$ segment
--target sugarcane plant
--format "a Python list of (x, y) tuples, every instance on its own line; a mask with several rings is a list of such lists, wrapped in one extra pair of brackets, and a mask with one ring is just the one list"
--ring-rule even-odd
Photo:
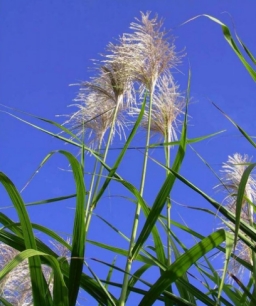
[[(95, 64), (94, 75), (90, 80), (79, 83), (79, 90), (72, 106), (75, 111), (66, 115), (60, 123), (34, 116), (38, 120), (58, 128), (57, 134), (15, 115), (12, 109), (4, 112), (47, 134), (76, 148), (74, 155), (67, 150), (51, 151), (42, 161), (29, 181), (54, 155), (63, 155), (68, 162), (76, 190), (74, 194), (35, 202), (28, 205), (36, 205), (74, 199), (75, 212), (71, 237), (68, 241), (49, 228), (32, 222), (20, 193), (12, 182), (4, 173), (0, 173), (0, 179), (18, 215), (19, 223), (9, 219), (8, 214), (0, 213), (1, 228), (0, 233), (0, 305), (79, 305), (79, 292), (84, 291), (96, 304), (122, 306), (132, 301), (132, 294), (140, 297), (139, 306), (153, 305), (156, 301), (167, 305), (256, 305), (255, 204), (256, 183), (252, 173), (255, 166), (247, 156), (236, 154), (223, 164), (219, 186), (227, 192), (224, 205), (213, 199), (179, 173), (186, 153), (187, 146), (214, 136), (219, 132), (188, 139), (187, 135), (191, 72), (187, 73), (187, 88), (181, 91), (173, 72), (184, 56), (184, 52), (176, 50), (175, 41), (172, 35), (163, 29), (163, 20), (146, 12), (130, 24), (131, 32), (123, 34), (115, 43), (109, 43), (101, 57)], [(172, 219), (172, 190), (177, 180), (203, 197), (216, 210), (204, 212), (218, 214), (223, 226), (206, 236)], [(128, 235), (124, 234), (103, 216), (96, 215), (110, 184), (125, 189), (130, 195), (128, 204), (135, 208)], [(125, 162), (128, 150), (135, 149), (132, 145), (137, 133), (145, 131), (145, 140), (140, 149), (143, 154), (141, 172), (136, 171), (135, 175), (140, 177), (139, 186), (119, 174), (119, 166)], [(129, 244), (127, 249), (104, 243), (104, 232), (101, 241), (89, 240), (90, 228), (93, 218), (98, 218)], [(233, 38), (227, 26), (211, 16), (203, 15), (221, 26), (224, 36), (255, 81), (256, 73), (244, 56), (255, 63), (255, 59), (239, 37)], [(146, 202), (149, 161), (155, 163), (165, 174), (164, 180), (155, 197)], [(89, 264), (88, 243), (100, 249), (97, 261), (110, 268), (106, 279), (101, 279)], [(224, 255), (223, 268), (220, 275), (215, 269), (209, 254), (214, 250)], [(124, 267), (117, 266), (115, 261), (107, 262), (100, 258), (107, 250), (125, 258)], [(176, 227), (197, 239), (193, 247), (187, 248), (175, 232)], [(119, 140), (124, 139), (115, 160), (110, 159), (112, 146)], [(246, 270), (249, 274), (248, 284), (237, 276), (239, 269)], [(155, 158), (152, 152), (156, 148), (163, 149), (164, 162)], [(154, 282), (150, 283), (144, 275), (156, 268), (160, 271), (155, 274)], [(35, 231), (46, 234), (53, 245), (36, 237)], [(225, 114), (251, 144), (256, 147), (253, 140)], [(122, 275), (117, 283), (110, 280), (113, 272), (118, 272)], [(200, 285), (195, 284), (194, 270), (201, 276)], [(90, 171), (86, 168), (93, 162), (94, 166)], [(155, 143), (156, 137), (160, 137), (162, 142)], [(204, 257), (204, 265), (199, 262)]]

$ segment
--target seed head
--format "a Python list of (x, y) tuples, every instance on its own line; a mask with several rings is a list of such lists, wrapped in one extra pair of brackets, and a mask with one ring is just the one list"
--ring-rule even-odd
[[(33, 305), (32, 289), (31, 284), (29, 268), (28, 261), (24, 259), (19, 265), (6, 275), (7, 276), (0, 281), (0, 295), (4, 298), (10, 303), (15, 306)], [(0, 242), (0, 271), (4, 268), (8, 262), (12, 260), (19, 252), (9, 246), (5, 244)], [(51, 270), (48, 266), (44, 265), (43, 264), (43, 272), (46, 280), (50, 280)], [(50, 284), (50, 289), (52, 292), (52, 284)]]
[[(228, 156), (228, 160), (227, 163), (223, 163), (222, 170), (223, 177), (222, 178), (223, 183), (226, 189), (229, 193), (228, 197), (227, 195), (228, 206), (235, 211), (236, 199), (237, 194), (240, 182), (243, 174), (251, 160), (247, 155), (243, 156), (237, 153), (232, 156)], [(256, 198), (256, 181), (253, 174), (251, 174), (248, 179), (245, 189), (245, 195), (244, 199), (242, 217), (245, 221), (248, 220), (249, 215), (248, 210), (249, 205), (248, 204), (246, 198), (250, 199), (253, 202)]]
[(113, 138), (116, 132), (121, 137), (124, 132), (125, 122), (123, 113), (134, 101), (134, 96), (132, 83), (123, 76), (122, 72), (118, 68), (118, 63), (112, 63), (101, 67), (100, 76), (95, 78), (90, 82), (84, 82), (82, 83), (77, 96), (74, 101), (79, 103), (74, 104), (79, 110), (73, 113), (65, 123), (71, 125), (71, 130), (75, 132), (78, 138), (85, 134), (93, 146), (96, 146), (102, 143), (105, 134), (112, 124), (114, 117), (115, 108), (118, 107), (118, 112), (112, 137)]
[[(251, 160), (247, 155), (242, 156), (241, 154), (236, 153), (232, 156), (228, 156), (228, 161), (225, 163), (223, 163), (222, 170), (222, 188), (224, 187), (227, 192), (228, 190), (228, 195), (225, 199), (226, 201), (226, 205), (231, 212), (236, 213), (236, 206), (238, 190), (243, 174)], [(248, 223), (255, 218), (254, 217), (252, 208), (247, 199), (251, 201), (255, 201), (256, 197), (256, 182), (253, 174), (250, 174), (246, 185), (241, 214), (241, 218), (244, 222)], [(251, 250), (242, 240), (238, 240), (234, 254), (235, 256), (240, 258), (247, 262), (251, 263), (252, 259), (252, 255)], [(233, 275), (241, 274), (244, 270), (244, 267), (233, 257), (230, 262), (230, 269)]]
[[(185, 104), (184, 99), (179, 92), (179, 87), (175, 84), (173, 79), (170, 73), (166, 73), (158, 79), (153, 97), (152, 109), (151, 116), (151, 124), (150, 128), (153, 133), (159, 134), (169, 141), (176, 140), (177, 136), (176, 132), (178, 127), (178, 116), (181, 114)], [(144, 113), (144, 117), (141, 124), (143, 128), (148, 129), (148, 120), (149, 112), (147, 108)], [(130, 114), (138, 114), (141, 110), (137, 108), (133, 108)]]
[(171, 68), (176, 66), (179, 62), (180, 58), (175, 51), (174, 39), (171, 37), (171, 43), (168, 41), (166, 32), (161, 30), (163, 21), (158, 19), (157, 14), (154, 18), (150, 19), (150, 11), (145, 14), (141, 12), (141, 20), (136, 18), (136, 22), (131, 23), (130, 27), (133, 33), (123, 34), (118, 45), (110, 44), (108, 47), (112, 54), (108, 56), (110, 62), (114, 60), (119, 62), (125, 64), (126, 74), (130, 75), (133, 80), (137, 81), (151, 91), (153, 91), (156, 82), (159, 76)]

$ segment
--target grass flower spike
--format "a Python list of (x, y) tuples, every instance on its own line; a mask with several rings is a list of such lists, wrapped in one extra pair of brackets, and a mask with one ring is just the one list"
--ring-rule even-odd
[[(10, 303), (14, 306), (32, 306), (33, 304), (32, 289), (28, 261), (24, 259), (17, 267), (7, 274), (7, 275), (0, 283), (0, 295), (4, 298)], [(0, 270), (4, 268), (8, 262), (12, 260), (19, 252), (4, 243), (0, 243)], [(46, 279), (49, 282), (52, 270), (47, 266), (43, 264), (43, 272)], [(53, 287), (52, 283), (49, 283), (50, 291), (52, 291)]]
[[(228, 203), (228, 207), (233, 211), (235, 211), (236, 205), (236, 197), (239, 185), (243, 174), (251, 160), (247, 155), (243, 156), (237, 153), (233, 157), (229, 155), (227, 163), (224, 163), (222, 168), (223, 178), (223, 182), (226, 189), (228, 190), (229, 194), (226, 199)], [(250, 175), (248, 179), (247, 184), (245, 188), (245, 196), (243, 205), (242, 210), (242, 214), (241, 216), (244, 221), (249, 222), (252, 216), (253, 219), (253, 210), (250, 204), (246, 200), (247, 197), (253, 203), (256, 199), (256, 181), (253, 175)]]
[[(237, 153), (230, 157), (229, 155), (227, 163), (223, 163), (222, 169), (222, 177), (223, 185), (225, 189), (229, 193), (225, 200), (226, 200), (226, 205), (232, 213), (236, 214), (236, 207), (237, 195), (240, 182), (243, 174), (251, 160), (247, 155), (243, 156)], [(253, 208), (248, 202), (255, 202), (256, 196), (256, 181), (253, 174), (251, 174), (248, 179), (245, 189), (245, 191), (241, 214), (241, 219), (248, 224), (253, 225), (254, 221), (254, 215)], [(255, 262), (254, 255), (251, 249), (242, 241), (238, 240), (235, 251), (235, 256), (240, 258), (255, 266)], [(244, 267), (241, 265), (233, 258), (230, 262), (230, 270), (232, 274), (237, 275), (241, 274), (244, 270)]]
[(109, 56), (110, 63), (113, 59), (125, 64), (127, 73), (131, 75), (132, 79), (138, 82), (147, 88), (151, 92), (153, 91), (157, 80), (160, 75), (178, 64), (180, 59), (175, 50), (175, 46), (173, 42), (169, 43), (165, 31), (161, 31), (163, 21), (158, 19), (157, 14), (154, 18), (150, 19), (150, 12), (145, 13), (147, 14), (141, 13), (141, 20), (136, 18), (137, 22), (131, 23), (130, 28), (134, 32), (124, 34), (120, 39), (120, 45), (109, 44), (109, 48), (113, 54)]
[[(174, 82), (172, 75), (169, 73), (165, 74), (159, 78), (156, 84), (156, 89), (153, 96), (152, 110), (151, 119), (151, 123), (150, 128), (153, 133), (159, 134), (164, 137), (167, 142), (170, 142), (177, 139), (177, 117), (181, 114), (185, 104), (183, 98), (179, 92), (179, 88)], [(141, 124), (143, 128), (147, 129), (148, 125), (148, 121), (149, 113), (147, 108), (144, 113), (144, 117)], [(133, 115), (137, 115), (141, 111), (137, 108), (132, 108), (131, 113)]]
[(110, 139), (112, 140), (116, 132), (120, 137), (124, 132), (125, 122), (124, 117), (122, 114), (134, 101), (133, 86), (128, 80), (121, 76), (122, 71), (118, 70), (117, 63), (112, 63), (100, 68), (100, 76), (96, 77), (90, 82), (84, 82), (82, 83), (78, 94), (74, 101), (79, 103), (74, 104), (78, 109), (78, 111), (71, 115), (69, 119), (65, 124), (69, 124), (72, 130), (80, 137), (83, 135), (87, 135), (87, 139), (95, 146), (100, 146), (103, 140), (105, 134), (110, 127), (111, 129)]

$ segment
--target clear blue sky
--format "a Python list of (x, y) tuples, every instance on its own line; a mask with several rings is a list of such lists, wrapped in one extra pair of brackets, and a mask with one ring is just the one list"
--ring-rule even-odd
[[(189, 66), (192, 72), (190, 113), (188, 134), (190, 138), (204, 135), (226, 129), (223, 135), (193, 146), (217, 172), (221, 168), (221, 163), (227, 160), (227, 156), (237, 152), (253, 155), (252, 149), (233, 126), (208, 101), (213, 101), (228, 114), (252, 136), (255, 132), (255, 86), (251, 78), (236, 56), (225, 41), (219, 26), (205, 18), (200, 18), (182, 26), (183, 22), (199, 14), (208, 14), (218, 18), (232, 28), (232, 22), (227, 12), (233, 17), (237, 32), (250, 49), (255, 54), (256, 38), (254, 34), (256, 6), (255, 1), (175, 1), (171, 0), (155, 1), (104, 0), (76, 1), (2, 0), (0, 6), (0, 103), (15, 108), (62, 123), (55, 115), (69, 113), (72, 109), (67, 107), (76, 95), (78, 88), (67, 85), (85, 80), (90, 77), (91, 59), (97, 58), (108, 43), (129, 30), (129, 24), (140, 15), (139, 11), (152, 11), (165, 19), (165, 29), (173, 29), (172, 33), (176, 38), (177, 51), (185, 48), (187, 55), (175, 76), (184, 92), (186, 88)], [(0, 162), (0, 170), (7, 174), (20, 190), (45, 156), (52, 150), (65, 149), (77, 154), (75, 149), (42, 133), (11, 117), (4, 113), (0, 113), (0, 135), (1, 139)], [(59, 168), (68, 169), (68, 164), (61, 156), (54, 156), (23, 193), (24, 201), (29, 202), (74, 193), (74, 186), (70, 173)], [(32, 221), (49, 226), (64, 235), (70, 233), (74, 202), (72, 199), (66, 202), (30, 208), (29, 210)], [(211, 188), (218, 183), (215, 178), (189, 148), (181, 173), (195, 184), (212, 196), (220, 200), (224, 197)], [(103, 216), (128, 235), (133, 215), (133, 207), (119, 198), (106, 196), (98, 209), (98, 213)], [(174, 205), (173, 210), (173, 218), (207, 234), (220, 225), (216, 219), (209, 219), (203, 214)], [(173, 199), (185, 205), (211, 208), (205, 201), (178, 183), (175, 189)], [(102, 222), (95, 220), (90, 231), (90, 238), (113, 244), (119, 239), (114, 233), (104, 234), (109, 230)], [(157, 181), (148, 180), (146, 198), (150, 204), (164, 178), (164, 173), (160, 173)], [(126, 162), (119, 171), (138, 186), (133, 167)], [(138, 151), (129, 153), (129, 159), (133, 159), (135, 166), (139, 166), (142, 156)], [(1, 186), (1, 207), (11, 205)], [(88, 257), (101, 257), (97, 249), (88, 248)], [(149, 174), (156, 176), (157, 169), (152, 162)], [(117, 195), (123, 191), (109, 188), (109, 195)], [(2, 211), (15, 218), (14, 210), (10, 209)], [(109, 253), (103, 257), (111, 262), (113, 255)], [(154, 157), (159, 157), (164, 152), (155, 151)], [(193, 241), (186, 238), (185, 244), (192, 245)], [(29, 117), (24, 118), (47, 127)], [(120, 242), (119, 246), (128, 247), (126, 243)], [(98, 272), (100, 267), (92, 264)], [(101, 277), (107, 272), (104, 267)]]

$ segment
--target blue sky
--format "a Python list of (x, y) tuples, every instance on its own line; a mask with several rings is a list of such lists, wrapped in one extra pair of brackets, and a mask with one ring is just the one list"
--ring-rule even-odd
[[(91, 59), (97, 59), (108, 43), (129, 30), (129, 24), (142, 12), (152, 11), (165, 19), (164, 28), (171, 29), (176, 39), (177, 50), (185, 50), (187, 55), (175, 73), (175, 78), (184, 92), (186, 90), (189, 66), (192, 74), (191, 87), (191, 103), (189, 107), (189, 138), (196, 137), (226, 129), (222, 135), (193, 146), (217, 172), (222, 162), (226, 161), (228, 156), (237, 153), (254, 155), (253, 150), (237, 131), (209, 101), (213, 101), (240, 125), (253, 137), (255, 129), (255, 90), (253, 81), (224, 39), (220, 27), (206, 18), (200, 18), (181, 26), (185, 21), (199, 14), (208, 14), (218, 18), (232, 28), (232, 22), (229, 13), (233, 18), (237, 32), (250, 49), (255, 54), (256, 39), (252, 29), (256, 27), (256, 3), (252, 1), (199, 1), (128, 1), (122, 0), (101, 1), (97, 0), (87, 1), (78, 0), (74, 1), (4, 0), (1, 2), (0, 19), (0, 85), (0, 103), (27, 112), (62, 123), (63, 119), (54, 117), (59, 114), (68, 114), (72, 109), (67, 107), (76, 96), (78, 88), (67, 85), (89, 79), (91, 73), (87, 68), (92, 66)], [(51, 150), (66, 149), (77, 155), (77, 150), (38, 131), (2, 112), (0, 122), (1, 149), (0, 154), (0, 169), (11, 178), (19, 190), (23, 187), (42, 160)], [(68, 164), (61, 156), (55, 156), (40, 172), (23, 193), (24, 201), (29, 202), (74, 193), (74, 187), (70, 173), (59, 168), (69, 169)], [(70, 232), (74, 203), (73, 199), (65, 202), (30, 208), (29, 212), (32, 220), (57, 230), (64, 236)], [(110, 187), (108, 194), (98, 209), (98, 213), (128, 235), (133, 215), (133, 206), (114, 196), (123, 192)], [(183, 175), (209, 194), (221, 201), (223, 195), (213, 190), (217, 182), (213, 175), (189, 148), (181, 171)], [(202, 213), (189, 210), (174, 204), (173, 211), (173, 218), (207, 234), (219, 225), (219, 220), (207, 217)], [(183, 186), (179, 182), (174, 191), (173, 199), (185, 205), (211, 208), (209, 204)], [(135, 174), (142, 160), (142, 153), (133, 151), (128, 154), (127, 162), (121, 166), (120, 172), (138, 186), (138, 179)], [(90, 231), (90, 238), (112, 244), (119, 238), (114, 234), (102, 235), (108, 230), (102, 222), (95, 220)], [(156, 182), (148, 178), (146, 184), (146, 198), (150, 204), (165, 176), (162, 172)], [(1, 206), (8, 206), (10, 203), (1, 186)], [(155, 177), (159, 170), (152, 162), (149, 171), (149, 177)], [(100, 256), (95, 248), (88, 248), (88, 257)], [(21, 117), (45, 127), (53, 128), (26, 116)], [(162, 158), (163, 152), (155, 150), (153, 158)], [(2, 211), (15, 219), (14, 209)], [(186, 236), (185, 244), (192, 245), (193, 241)], [(110, 262), (113, 258), (113, 254), (104, 255)], [(110, 164), (117, 152), (113, 152), (109, 160)], [(120, 241), (120, 246), (127, 248), (127, 244)], [(142, 131), (138, 137), (138, 141), (144, 137)], [(118, 147), (118, 139), (113, 143)], [(99, 265), (94, 268), (100, 271)], [(107, 270), (102, 268), (103, 275)], [(134, 164), (131, 168), (130, 159)]]

